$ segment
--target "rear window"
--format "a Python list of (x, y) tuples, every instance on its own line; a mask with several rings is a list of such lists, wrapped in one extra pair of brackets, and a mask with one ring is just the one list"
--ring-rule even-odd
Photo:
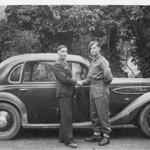
[(10, 82), (20, 82), (21, 73), (23, 65), (21, 64), (17, 66), (10, 72), (9, 79)]

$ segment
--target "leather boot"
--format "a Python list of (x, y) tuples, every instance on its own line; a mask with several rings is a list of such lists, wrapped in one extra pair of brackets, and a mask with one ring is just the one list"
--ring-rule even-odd
[(90, 142), (99, 142), (100, 141), (102, 137), (99, 135), (93, 135), (93, 136), (86, 138), (85, 141)]
[(74, 148), (78, 148), (77, 144), (74, 142), (72, 142), (66, 145), (69, 147)]
[(101, 146), (102, 146), (106, 145), (110, 143), (110, 138), (108, 137), (103, 137), (99, 142), (98, 144)]

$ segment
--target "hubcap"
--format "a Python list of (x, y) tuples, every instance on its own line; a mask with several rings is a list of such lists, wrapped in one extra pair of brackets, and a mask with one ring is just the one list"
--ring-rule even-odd
[(6, 111), (0, 111), (0, 131), (4, 131), (8, 130), (9, 127), (10, 129), (11, 121), (11, 115)]
[(0, 117), (0, 128), (3, 128), (7, 126), (7, 119), (4, 117)]
[(147, 122), (150, 127), (150, 111), (147, 116)]

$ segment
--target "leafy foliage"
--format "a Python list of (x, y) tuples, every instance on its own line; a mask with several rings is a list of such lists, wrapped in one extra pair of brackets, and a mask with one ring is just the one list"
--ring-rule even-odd
[(136, 54), (138, 61), (135, 62), (137, 62), (143, 78), (145, 78), (150, 77), (150, 44), (150, 11), (150, 7), (148, 6), (140, 6), (139, 12), (136, 18), (132, 19), (131, 22), (130, 27), (132, 31), (135, 38), (136, 50)]
[[(21, 48), (25, 52), (54, 52), (57, 45), (62, 44), (67, 44), (70, 53), (77, 54), (81, 55), (89, 59), (89, 54), (87, 48), (90, 40), (97, 40), (101, 43), (102, 51), (103, 55), (110, 61), (111, 67), (113, 71), (114, 76), (125, 76), (124, 72), (122, 68), (123, 64), (121, 63), (122, 55), (125, 53), (118, 46), (120, 39), (130, 42), (133, 37), (135, 37), (134, 32), (132, 32), (133, 28), (131, 26), (133, 22), (137, 22), (140, 15), (140, 10), (138, 6), (79, 6), (75, 5), (69, 6), (56, 6), (52, 5), (50, 6), (46, 5), (34, 6), (22, 6), (7, 6), (6, 13), (8, 24), (12, 26), (18, 30), (17, 37), (21, 35), (23, 42), (19, 41), (20, 45), (16, 46), (20, 48), (14, 49), (18, 52)], [(24, 46), (26, 42), (31, 46)], [(33, 40), (28, 40), (28, 35)], [(37, 45), (39, 46), (32, 46)], [(36, 47), (33, 49), (31, 48)]]
[(9, 24), (4, 20), (3, 19), (0, 23), (0, 55), (1, 61), (6, 58), (17, 54), (28, 53), (38, 52), (40, 48), (40, 43), (37, 37), (35, 37), (33, 33), (30, 31), (20, 31)]
[(2, 61), (4, 53), (6, 55), (7, 52), (10, 52), (11, 53), (14, 48), (15, 44), (16, 32), (16, 30), (9, 25), (5, 20), (1, 20), (0, 23), (0, 58)]

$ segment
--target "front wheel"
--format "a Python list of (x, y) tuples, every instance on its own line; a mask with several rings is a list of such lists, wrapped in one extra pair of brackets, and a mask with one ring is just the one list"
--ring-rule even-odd
[(21, 121), (19, 113), (17, 109), (13, 106), (9, 104), (5, 103), (0, 103), (0, 140), (7, 140), (11, 139), (19, 132), (21, 125)]
[(149, 137), (150, 137), (150, 104), (149, 104), (143, 108), (140, 114), (139, 119), (139, 125), (142, 131)]

